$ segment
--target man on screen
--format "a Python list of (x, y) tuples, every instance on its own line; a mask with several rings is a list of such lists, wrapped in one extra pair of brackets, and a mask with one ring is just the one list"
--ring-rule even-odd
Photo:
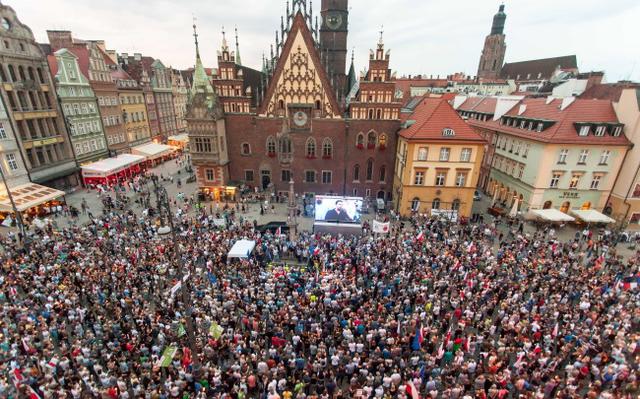
[(352, 222), (351, 218), (343, 207), (343, 201), (338, 199), (335, 203), (335, 208), (330, 210), (326, 212), (324, 219), (325, 221), (338, 222)]

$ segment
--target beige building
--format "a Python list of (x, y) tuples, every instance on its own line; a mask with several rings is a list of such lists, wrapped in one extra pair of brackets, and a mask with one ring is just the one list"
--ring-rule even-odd
[(476, 131), (462, 119), (445, 99), (437, 98), (423, 98), (408, 118), (403, 129), (399, 132), (394, 181), (394, 207), (403, 216), (419, 213), (427, 213), (433, 216), (442, 216), (452, 218), (471, 216), (474, 193), (477, 184), (486, 142)]
[(640, 229), (640, 84), (626, 83), (596, 85), (588, 90), (580, 97), (585, 98), (597, 98), (611, 100), (618, 118), (624, 125), (624, 134), (633, 145), (627, 153), (622, 163), (619, 174), (616, 179), (607, 204), (611, 211), (611, 216), (621, 223), (623, 227), (627, 225), (631, 229)]

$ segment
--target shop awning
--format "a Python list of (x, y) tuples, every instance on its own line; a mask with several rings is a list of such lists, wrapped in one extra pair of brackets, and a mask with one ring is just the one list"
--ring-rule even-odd
[(132, 148), (132, 154), (142, 155), (148, 160), (153, 160), (172, 153), (176, 150), (172, 146), (156, 143), (148, 143), (138, 146)]
[[(33, 183), (28, 183), (11, 188), (10, 190), (17, 209), (20, 213), (31, 208), (61, 197), (65, 195), (65, 192), (52, 188)], [(13, 212), (13, 209), (8, 195), (5, 191), (0, 194), (0, 211)]]
[(251, 240), (237, 240), (234, 244), (229, 252), (227, 256), (229, 259), (234, 258), (248, 258), (255, 246), (256, 242)]
[(553, 222), (567, 222), (574, 221), (574, 218), (556, 209), (549, 208), (551, 209), (538, 209), (530, 211), (537, 217), (546, 221)]
[(189, 142), (189, 138), (188, 134), (184, 133), (183, 134), (173, 135), (170, 136), (166, 139), (169, 141), (173, 141), (178, 142), (185, 143), (185, 144)]
[(106, 177), (112, 175), (144, 161), (145, 157), (141, 155), (129, 154), (121, 154), (116, 157), (104, 159), (81, 167), (83, 177)]
[(615, 220), (606, 215), (605, 215), (598, 211), (591, 209), (586, 210), (572, 210), (571, 213), (584, 222), (589, 223), (615, 223)]

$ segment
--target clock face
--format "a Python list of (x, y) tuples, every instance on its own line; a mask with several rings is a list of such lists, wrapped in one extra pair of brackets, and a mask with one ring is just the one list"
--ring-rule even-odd
[(9, 29), (11, 25), (7, 18), (2, 18), (1, 23), (1, 25), (4, 30), (8, 30)]
[(327, 26), (327, 27), (333, 30), (338, 29), (342, 24), (342, 15), (340, 14), (330, 14), (326, 17), (325, 22)]
[(301, 127), (305, 126), (308, 120), (308, 117), (306, 113), (302, 111), (297, 111), (293, 116), (293, 121), (296, 126)]

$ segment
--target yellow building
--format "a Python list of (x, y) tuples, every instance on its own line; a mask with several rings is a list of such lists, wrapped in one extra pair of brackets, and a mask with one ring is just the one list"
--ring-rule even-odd
[(446, 100), (439, 98), (423, 98), (406, 121), (404, 127), (399, 133), (394, 180), (394, 207), (401, 215), (406, 216), (416, 213), (446, 216), (451, 219), (458, 217), (470, 217), (474, 195), (484, 152), (485, 140), (459, 116)]
[(111, 74), (116, 83), (120, 108), (127, 138), (130, 148), (150, 141), (151, 136), (143, 90), (122, 68), (117, 67), (113, 69)]

